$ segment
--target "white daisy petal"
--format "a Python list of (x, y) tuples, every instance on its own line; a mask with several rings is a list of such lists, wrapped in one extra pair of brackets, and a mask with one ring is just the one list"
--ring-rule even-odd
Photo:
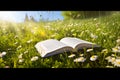
[(72, 54), (67, 57), (71, 58), (75, 57), (75, 54)]
[(112, 51), (116, 53), (116, 52), (120, 52), (120, 48), (119, 50), (116, 46), (115, 48), (112, 48)]
[(118, 39), (115, 41), (119, 44), (120, 43), (120, 39)]
[(114, 63), (114, 66), (120, 67), (120, 59), (116, 59)]
[(86, 58), (82, 57), (81, 57), (74, 59), (74, 62), (85, 62)]
[(112, 58), (108, 59), (108, 62), (114, 63), (115, 59), (113, 56)]
[(22, 58), (23, 54), (21, 54), (17, 57), (20, 59)]
[(2, 52), (2, 56), (5, 56), (6, 54), (6, 52)]
[(28, 50), (24, 52), (24, 54), (28, 53)]
[(34, 40), (30, 39), (32, 40), (28, 40), (27, 43), (30, 43)]
[(2, 54), (3, 53), (0, 53), (0, 57), (3, 57)]
[(96, 61), (98, 57), (97, 55), (94, 55), (90, 57), (91, 62), (92, 61)]
[(34, 61), (38, 60), (39, 57), (37, 56), (35, 56), (31, 58), (31, 61)]
[(108, 53), (108, 49), (104, 49), (100, 52), (103, 53)]
[(109, 56), (104, 59), (107, 60), (108, 60), (112, 58), (113, 57)]
[(19, 59), (19, 63), (23, 63), (24, 61), (24, 59)]
[(106, 66), (106, 68), (115, 68), (112, 66)]
[(83, 54), (78, 55), (82, 57), (85, 55)]
[(86, 53), (87, 52), (90, 52), (94, 50), (92, 49), (87, 49)]

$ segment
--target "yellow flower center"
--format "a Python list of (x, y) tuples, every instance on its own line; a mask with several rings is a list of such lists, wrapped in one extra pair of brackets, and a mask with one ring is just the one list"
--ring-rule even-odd
[(120, 64), (120, 61), (118, 61), (117, 64)]
[(92, 56), (92, 58), (96, 58), (96, 56)]

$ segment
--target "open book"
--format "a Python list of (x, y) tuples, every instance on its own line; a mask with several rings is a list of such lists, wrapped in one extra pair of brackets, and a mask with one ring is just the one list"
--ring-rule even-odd
[(35, 46), (35, 47), (39, 53), (40, 53), (41, 57), (46, 57), (61, 53), (73, 51), (74, 52), (75, 51), (79, 51), (80, 49), (87, 48), (92, 48), (101, 47), (97, 45), (87, 41), (72, 37), (66, 37), (64, 38), (63, 38), (59, 41), (55, 39), (49, 39), (44, 41), (38, 42)]

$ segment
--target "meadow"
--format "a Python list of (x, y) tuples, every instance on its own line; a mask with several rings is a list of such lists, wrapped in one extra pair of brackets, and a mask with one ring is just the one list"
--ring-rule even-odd
[[(17, 23), (2, 21), (0, 21), (0, 68), (116, 68), (120, 67), (120, 14), (118, 13), (114, 13), (114, 14), (106, 16), (95, 18), (91, 18), (79, 20), (60, 20), (44, 22), (43, 21), (39, 22), (31, 22)], [(36, 47), (34, 47), (37, 42), (42, 41), (48, 39), (57, 39), (59, 40), (64, 37), (75, 37), (92, 42), (97, 44), (101, 46), (102, 47), (98, 50), (90, 49), (84, 50), (84, 52), (72, 53), (63, 53), (46, 58), (42, 58), (35, 48)], [(79, 58), (78, 61), (74, 59)]]

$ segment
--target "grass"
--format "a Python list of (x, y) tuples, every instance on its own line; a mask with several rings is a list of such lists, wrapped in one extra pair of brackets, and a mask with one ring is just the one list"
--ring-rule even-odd
[[(115, 66), (106, 60), (104, 59), (108, 56), (111, 56), (111, 54), (115, 54), (111, 49), (120, 44), (115, 41), (120, 37), (120, 14), (116, 13), (111, 15), (97, 18), (93, 18), (81, 20), (67, 20), (63, 21), (57, 20), (59, 21), (45, 22), (41, 22), (35, 23), (33, 22), (17, 23), (8, 22), (0, 21), (0, 52), (6, 52), (6, 55), (0, 58), (0, 68), (4, 68), (7, 66), (9, 66), (11, 68), (106, 68), (106, 66), (111, 66), (115, 68), (117, 68), (117, 66)], [(94, 50), (90, 52), (85, 52), (87, 51), (75, 53), (77, 54), (76, 55), (75, 58), (68, 58), (69, 55), (73, 53), (63, 53), (46, 58), (41, 58), (39, 53), (36, 51), (35, 47), (34, 47), (37, 42), (52, 38), (60, 40), (60, 39), (64, 37), (75, 37), (92, 42), (102, 46), (103, 47), (99, 50)], [(83, 54), (85, 55), (83, 55), (86, 59), (86, 61), (82, 63), (78, 62), (74, 62), (74, 59), (79, 57), (80, 54), (84, 53)], [(94, 55), (97, 55), (98, 57), (96, 61), (90, 61), (90, 57)], [(38, 56), (38, 60), (32, 61), (31, 60), (34, 56)], [(119, 57), (119, 53), (116, 53), (118, 54), (114, 58)], [(22, 53), (22, 57), (20, 59), (19, 57)]]

